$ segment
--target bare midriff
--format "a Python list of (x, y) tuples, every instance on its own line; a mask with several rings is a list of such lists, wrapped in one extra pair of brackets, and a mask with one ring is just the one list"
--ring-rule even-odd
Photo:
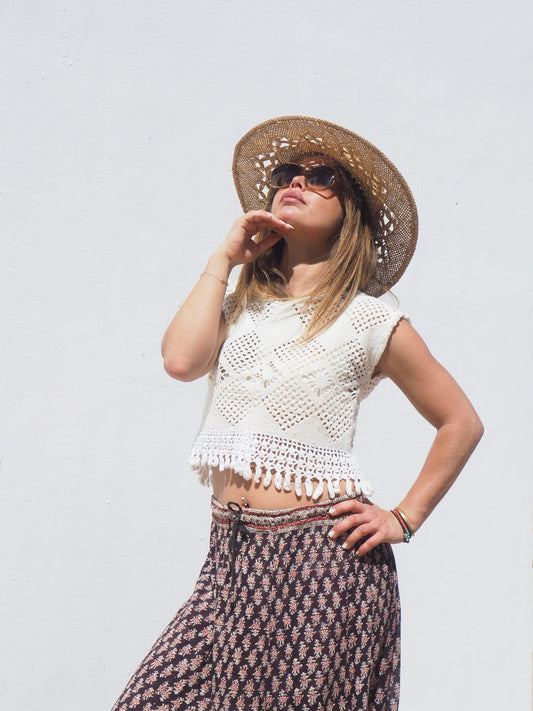
[[(293, 487), (290, 492), (283, 490), (279, 491), (272, 481), (267, 488), (262, 481), (246, 480), (241, 476), (230, 469), (224, 470), (213, 469), (211, 476), (213, 495), (219, 502), (226, 505), (230, 501), (236, 502), (244, 508), (248, 508), (267, 510), (277, 510), (294, 508), (326, 501), (331, 498), (326, 487), (319, 498), (315, 499), (306, 495), (303, 485), (301, 497), (297, 495)], [(340, 481), (340, 495), (346, 494), (345, 482)], [(314, 482), (314, 489), (318, 483)]]

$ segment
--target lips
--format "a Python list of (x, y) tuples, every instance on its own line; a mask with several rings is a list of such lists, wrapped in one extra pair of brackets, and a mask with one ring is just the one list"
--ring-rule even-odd
[(305, 204), (305, 200), (303, 198), (302, 194), (298, 191), (292, 189), (288, 189), (283, 195), (281, 199), (281, 202), (287, 201), (292, 202), (297, 201)]

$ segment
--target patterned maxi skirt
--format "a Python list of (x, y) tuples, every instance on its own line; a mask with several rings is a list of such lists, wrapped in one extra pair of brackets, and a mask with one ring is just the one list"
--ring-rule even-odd
[(333, 523), (327, 512), (333, 501), (282, 511), (243, 510), (235, 503), (225, 507), (212, 499), (213, 514), (209, 552), (191, 597), (179, 610), (133, 676), (112, 711), (268, 711), (395, 711), (398, 707), (400, 664), (400, 611), (395, 563), (390, 545), (384, 543), (362, 557), (342, 548), (342, 537), (333, 541), (326, 536)]

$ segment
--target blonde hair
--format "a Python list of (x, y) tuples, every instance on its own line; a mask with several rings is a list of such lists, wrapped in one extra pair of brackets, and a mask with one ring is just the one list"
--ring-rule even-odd
[[(378, 259), (378, 253), (372, 233), (369, 210), (362, 192), (357, 183), (343, 167), (335, 162), (336, 182), (344, 212), (344, 218), (339, 232), (332, 237), (330, 250), (323, 275), (309, 295), (306, 304), (311, 316), (301, 339), (308, 341), (327, 328), (346, 309), (358, 290), (364, 291), (372, 278)], [(289, 300), (286, 279), (280, 268), (284, 244), (283, 239), (267, 250), (254, 262), (243, 265), (238, 280), (227, 319), (229, 324), (234, 323), (250, 302), (256, 299), (268, 299)], [(269, 194), (266, 209), (270, 209), (275, 191)], [(259, 239), (263, 239), (267, 232), (259, 233)]]

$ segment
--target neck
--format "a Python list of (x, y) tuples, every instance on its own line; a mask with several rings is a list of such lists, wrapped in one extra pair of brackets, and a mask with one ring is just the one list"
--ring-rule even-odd
[(310, 292), (316, 285), (324, 273), (329, 255), (329, 250), (324, 251), (322, 244), (320, 250), (314, 249), (308, 245), (290, 245), (286, 242), (285, 244), (280, 266), (287, 282), (287, 288), (289, 296), (297, 297)]

